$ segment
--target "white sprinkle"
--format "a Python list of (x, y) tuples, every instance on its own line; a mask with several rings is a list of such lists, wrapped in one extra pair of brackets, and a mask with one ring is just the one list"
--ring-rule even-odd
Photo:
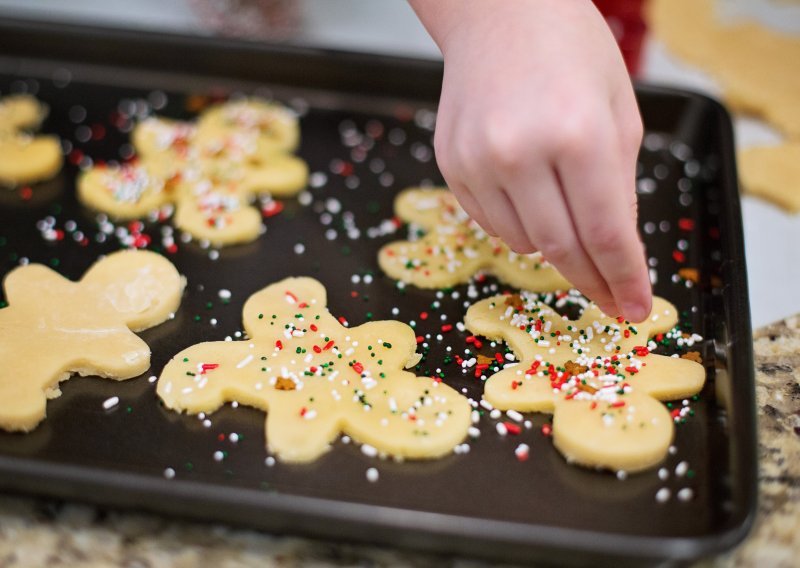
[(663, 467), (659, 469), (658, 474), (659, 479), (663, 481), (667, 480), (669, 477), (669, 472), (665, 467), (664, 469)]
[(493, 405), (490, 403), (485, 399), (481, 399), (481, 400), (479, 404), (485, 409), (490, 411), (494, 409)]
[(373, 467), (366, 470), (366, 477), (369, 482), (373, 483), (378, 481), (379, 477), (379, 471), (375, 468)]
[(265, 465), (268, 467), (272, 467), (275, 465), (276, 461), (274, 457), (272, 456), (268, 456), (265, 460)]
[(502, 415), (501, 411), (497, 409), (493, 409), (490, 413), (490, 418), (495, 420), (499, 419)]
[(222, 451), (218, 450), (214, 452), (213, 457), (214, 461), (221, 462), (224, 458), (224, 454)]
[(167, 479), (172, 479), (175, 477), (176, 473), (174, 469), (172, 468), (166, 468), (163, 473), (164, 477)]
[(692, 488), (683, 488), (677, 492), (677, 497), (680, 501), (685, 502), (690, 501), (694, 496)]
[(529, 455), (529, 451), (530, 449), (528, 445), (524, 443), (520, 443), (515, 450), (515, 454), (518, 459), (522, 460), (526, 459)]
[(363, 444), (361, 447), (361, 452), (366, 455), (370, 457), (375, 457), (378, 453), (376, 448), (372, 446), (367, 444)]
[(237, 370), (243, 368), (251, 363), (254, 357), (252, 354), (250, 354), (240, 361), (236, 366)]
[(119, 403), (119, 398), (120, 397), (114, 396), (105, 400), (102, 405), (105, 410), (108, 410), (118, 405)]
[(303, 254), (305, 250), (305, 246), (301, 243), (298, 243), (294, 245), (294, 249), (295, 254), (299, 255)]
[(681, 477), (686, 474), (689, 468), (689, 466), (688, 462), (684, 461), (682, 461), (676, 466), (675, 470), (675, 474), (677, 477)]
[(477, 427), (471, 426), (468, 429), (468, 435), (472, 438), (478, 438), (480, 435), (480, 431)]
[(220, 289), (218, 293), (218, 297), (222, 300), (229, 300), (232, 296), (232, 294), (230, 290), (226, 289)]
[(670, 498), (671, 494), (669, 488), (663, 487), (656, 492), (655, 498), (658, 503), (663, 503), (667, 502)]
[(523, 418), (522, 414), (515, 410), (512, 409), (505, 412), (508, 417), (516, 422), (522, 422)]
[(341, 440), (343, 444), (348, 444), (351, 442), (351, 438), (349, 436), (345, 435), (346, 436), (342, 436)]
[(229, 436), (229, 440), (233, 443), (237, 443), (239, 440), (239, 435), (236, 433), (231, 433)]
[(497, 433), (501, 436), (506, 436), (508, 432), (507, 427), (502, 423), (497, 423), (496, 425), (496, 429)]
[(623, 470), (619, 470), (618, 472), (617, 470), (616, 476), (618, 480), (623, 480), (627, 479), (627, 472)]
[(155, 383), (157, 380), (157, 376), (153, 375), (149, 377), (148, 380), (149, 383)]

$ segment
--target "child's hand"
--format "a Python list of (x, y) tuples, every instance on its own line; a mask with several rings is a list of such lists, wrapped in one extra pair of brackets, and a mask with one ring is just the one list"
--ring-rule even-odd
[(443, 52), (445, 69), (435, 137), (436, 158), (444, 177), (466, 211), (490, 234), (501, 237), (517, 253), (540, 251), (562, 274), (610, 315), (623, 315), (632, 322), (645, 320), (651, 307), (651, 290), (642, 247), (636, 228), (635, 164), (642, 135), (642, 125), (628, 73), (611, 32), (590, 0), (409, 0)]

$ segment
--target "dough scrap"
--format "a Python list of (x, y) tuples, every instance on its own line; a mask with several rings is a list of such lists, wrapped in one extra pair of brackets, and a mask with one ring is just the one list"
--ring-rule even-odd
[(27, 432), (36, 427), (46, 416), (46, 399), (60, 396), (59, 383), (73, 375), (94, 375), (116, 380), (132, 378), (144, 373), (150, 366), (150, 349), (134, 332), (152, 327), (166, 320), (179, 307), (184, 281), (173, 265), (163, 257), (149, 251), (120, 251), (96, 262), (78, 282), (67, 280), (44, 265), (33, 264), (17, 268), (8, 274), (3, 283), (9, 306), (0, 311), (0, 358), (3, 362), (0, 372), (0, 429)]
[(756, 147), (744, 149), (738, 153), (738, 162), (742, 185), (747, 193), (759, 196), (772, 202), (792, 213), (800, 213), (800, 141), (776, 146)]
[(47, 180), (55, 176), (61, 169), (63, 162), (61, 147), (58, 137), (42, 135), (33, 136), (25, 132), (39, 127), (47, 112), (47, 108), (33, 97), (28, 95), (13, 95), (0, 99), (0, 184), (13, 186)]
[(648, 21), (656, 36), (680, 57), (707, 70), (720, 82), (727, 102), (737, 110), (760, 116), (790, 137), (800, 137), (800, 47), (800, 38), (777, 32), (757, 23), (747, 22), (724, 25), (716, 20), (713, 0), (654, 0), (648, 3)]
[(249, 339), (243, 341), (199, 343), (177, 354), (167, 365), (158, 380), (157, 393), (168, 408), (193, 414), (214, 411), (230, 400), (266, 411), (266, 442), (269, 450), (286, 462), (306, 462), (316, 459), (328, 449), (331, 442), (342, 432), (382, 453), (405, 458), (434, 458), (452, 451), (465, 437), (470, 424), (470, 407), (466, 399), (446, 384), (402, 370), (417, 363), (415, 335), (410, 327), (398, 321), (374, 321), (349, 329), (340, 324), (326, 309), (326, 290), (320, 282), (306, 276), (279, 281), (250, 296), (243, 309), (243, 323)]
[(485, 270), (507, 284), (528, 290), (549, 291), (569, 289), (571, 285), (555, 268), (544, 260), (540, 253), (522, 255), (514, 253), (501, 241), (486, 234), (463, 210), (452, 193), (445, 188), (410, 188), (400, 192), (395, 201), (395, 212), (399, 218), (422, 228), (427, 233), (416, 241), (398, 241), (387, 244), (380, 250), (378, 258), (380, 268), (392, 278), (423, 288), (444, 288), (468, 282), (478, 271)]
[(175, 203), (175, 225), (196, 238), (206, 240), (216, 246), (250, 242), (261, 233), (261, 215), (249, 205), (259, 196), (289, 197), (299, 192), (307, 184), (308, 168), (304, 161), (290, 153), (299, 142), (299, 127), (296, 118), (283, 106), (254, 99), (218, 104), (204, 112), (195, 123), (152, 117), (139, 122), (131, 135), (139, 161), (113, 168), (98, 166), (83, 173), (78, 184), (78, 196), (84, 204), (120, 219), (136, 218), (169, 203)]
[(541, 301), (538, 294), (523, 291), (520, 295), (500, 295), (477, 302), (468, 309), (464, 322), (472, 333), (506, 343), (520, 362), (491, 376), (485, 383), (484, 398), (497, 409), (553, 413), (553, 437), (556, 448), (569, 460), (585, 466), (633, 472), (654, 466), (665, 457), (673, 435), (673, 421), (669, 413), (657, 400), (672, 400), (692, 396), (702, 389), (705, 379), (705, 368), (695, 361), (649, 353), (648, 338), (671, 330), (678, 321), (675, 307), (662, 298), (655, 297), (650, 318), (638, 326), (606, 316), (592, 303), (585, 309), (578, 320), (565, 319)]

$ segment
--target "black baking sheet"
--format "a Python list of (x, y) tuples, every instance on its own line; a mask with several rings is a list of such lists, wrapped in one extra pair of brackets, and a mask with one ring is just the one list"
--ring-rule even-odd
[[(402, 187), (443, 181), (433, 161), (431, 121), (442, 71), (436, 63), (269, 47), (223, 41), (6, 22), (0, 28), (0, 94), (31, 91), (51, 107), (43, 129), (68, 141), (67, 166), (54, 182), (0, 193), (0, 276), (25, 261), (46, 263), (74, 280), (100, 255), (120, 248), (115, 234), (98, 243), (98, 217), (75, 202), (74, 185), (81, 160), (119, 160), (128, 153), (125, 114), (153, 112), (175, 118), (190, 118), (199, 95), (217, 98), (247, 94), (273, 96), (303, 112), (301, 155), (313, 171), (310, 205), (289, 198), (281, 214), (264, 219), (268, 231), (252, 244), (215, 250), (177, 239), (178, 251), (168, 255), (189, 282), (176, 318), (141, 334), (153, 350), (151, 371), (124, 383), (76, 377), (63, 384), (63, 396), (48, 403), (48, 419), (30, 435), (0, 433), (0, 488), (236, 523), (277, 531), (384, 543), (502, 559), (585, 560), (588, 556), (639, 563), (695, 558), (728, 548), (745, 536), (755, 507), (755, 448), (751, 341), (738, 199), (729, 118), (717, 103), (696, 94), (640, 86), (637, 92), (647, 131), (639, 165), (641, 227), (656, 280), (654, 291), (678, 305), (684, 326), (706, 337), (700, 346), (709, 374), (707, 384), (686, 423), (676, 426), (675, 453), (664, 461), (670, 478), (661, 480), (657, 469), (624, 479), (567, 465), (539, 430), (549, 417), (531, 414), (532, 429), (501, 439), (488, 415), (480, 421), (481, 437), (470, 444), (470, 452), (430, 462), (397, 463), (364, 456), (355, 444), (335, 443), (333, 450), (310, 465), (265, 465), (264, 413), (227, 406), (209, 417), (213, 425), (161, 408), (148, 377), (157, 375), (172, 355), (197, 342), (235, 336), (246, 297), (268, 284), (290, 275), (313, 275), (327, 286), (331, 311), (356, 326), (370, 318), (415, 321), (418, 335), (438, 334), (442, 324), (461, 321), (466, 287), (456, 287), (460, 297), (407, 287), (404, 294), (377, 268), (376, 253), (382, 244), (406, 236), (405, 230), (370, 238), (369, 231), (393, 216), (392, 199)], [(446, 382), (479, 400), (482, 383), (445, 361), (445, 346), (462, 353), (467, 334), (452, 330), (441, 343), (433, 339), (420, 374), (442, 369)], [(701, 282), (691, 287), (671, 276), (681, 267), (697, 268)], [(145, 222), (152, 249), (159, 249), (163, 223)], [(530, 444), (530, 460), (518, 462), (513, 449), (521, 442)], [(42, 234), (49, 227), (64, 231), (64, 240), (47, 241)], [(381, 474), (377, 483), (368, 483), (364, 472), (374, 466)], [(665, 486), (673, 497), (661, 505), (654, 495)], [(688, 461), (690, 473), (679, 478), (674, 472), (679, 462)], [(101, 404), (112, 395), (121, 399), (109, 412)], [(676, 493), (688, 487), (693, 496), (685, 502)], [(221, 288), (232, 292), (230, 303), (220, 301)], [(167, 467), (175, 470), (175, 479), (164, 479)], [(216, 451), (226, 452), (222, 462), (212, 458)]]

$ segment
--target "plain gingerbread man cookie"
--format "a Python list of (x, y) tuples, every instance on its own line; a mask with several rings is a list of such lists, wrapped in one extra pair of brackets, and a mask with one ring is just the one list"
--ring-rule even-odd
[(55, 176), (61, 170), (63, 159), (59, 139), (54, 136), (32, 136), (25, 131), (38, 128), (47, 113), (46, 107), (30, 95), (14, 95), (0, 99), (0, 184), (13, 185), (32, 183), (49, 179)]
[(537, 294), (525, 292), (518, 295), (499, 295), (476, 303), (468, 309), (464, 323), (471, 332), (508, 344), (520, 362), (491, 376), (485, 383), (484, 398), (497, 409), (553, 413), (553, 437), (556, 448), (569, 460), (586, 466), (628, 471), (637, 471), (654, 466), (665, 457), (673, 436), (673, 419), (659, 400), (673, 400), (695, 395), (702, 389), (705, 379), (705, 368), (695, 361), (650, 353), (649, 337), (672, 330), (677, 322), (676, 308), (664, 299), (655, 296), (650, 318), (638, 325), (605, 316), (593, 303), (588, 306), (577, 321), (565, 319), (540, 300)]
[(244, 307), (243, 318), (248, 341), (200, 343), (181, 352), (167, 364), (158, 382), (157, 392), (168, 408), (189, 413), (212, 412), (229, 400), (267, 411), (266, 438), (269, 450), (288, 462), (307, 462), (321, 456), (341, 431), (380, 452), (402, 458), (434, 458), (449, 452), (464, 439), (470, 424), (470, 407), (466, 399), (446, 384), (402, 370), (417, 363), (415, 335), (410, 327), (397, 321), (378, 321), (347, 329), (326, 310), (326, 289), (312, 277), (289, 278), (266, 287), (249, 298)]
[(258, 196), (288, 197), (297, 193), (306, 185), (308, 170), (306, 163), (290, 153), (299, 143), (299, 128), (296, 118), (282, 106), (252, 99), (225, 103), (211, 108), (200, 117), (196, 124), (153, 117), (140, 122), (133, 131), (132, 140), (138, 156), (137, 162), (116, 167), (99, 166), (86, 171), (79, 180), (78, 195), (84, 204), (120, 219), (136, 218), (169, 203), (175, 203), (175, 225), (195, 237), (219, 246), (253, 241), (261, 232), (261, 215), (251, 204)]
[(116, 380), (132, 378), (146, 371), (150, 364), (150, 349), (134, 332), (150, 328), (166, 320), (179, 307), (184, 281), (170, 262), (155, 253), (144, 251), (122, 251), (110, 255), (94, 264), (78, 282), (70, 281), (43, 265), (33, 264), (17, 268), (5, 277), (4, 288), (8, 306), (0, 311), (0, 358), (3, 362), (0, 372), (0, 428), (11, 431), (30, 431), (46, 417), (46, 399), (60, 396), (59, 383), (73, 375), (95, 375)]
[(389, 243), (380, 250), (378, 259), (381, 269), (392, 278), (423, 288), (445, 288), (468, 282), (478, 271), (485, 270), (507, 284), (528, 290), (549, 291), (568, 289), (571, 284), (538, 254), (520, 255), (513, 252), (501, 241), (486, 234), (462, 209), (451, 192), (444, 188), (431, 189), (409, 188), (400, 193), (395, 201), (395, 213), (400, 219), (419, 226), (427, 233), (418, 240)]

